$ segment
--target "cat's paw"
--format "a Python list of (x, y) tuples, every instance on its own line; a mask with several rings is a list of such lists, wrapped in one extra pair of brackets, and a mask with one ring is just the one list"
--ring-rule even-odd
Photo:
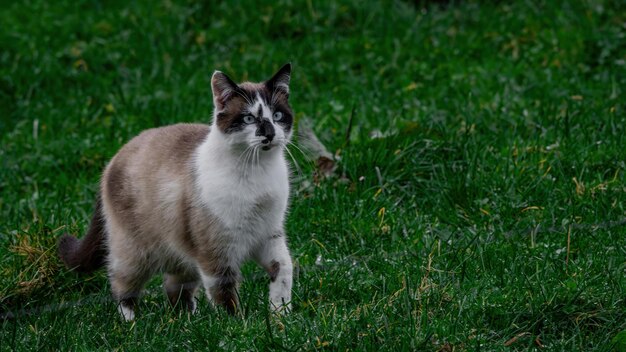
[(270, 303), (272, 312), (279, 315), (286, 315), (290, 313), (291, 313), (291, 302), (284, 304), (283, 304), (281, 300), (280, 303), (276, 302), (272, 302)]
[(133, 321), (135, 318), (135, 313), (133, 308), (126, 306), (122, 304), (118, 304), (118, 311), (123, 319), (124, 321), (129, 322)]

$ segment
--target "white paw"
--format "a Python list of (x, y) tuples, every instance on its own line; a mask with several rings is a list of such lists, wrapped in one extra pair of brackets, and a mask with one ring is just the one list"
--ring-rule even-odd
[(128, 322), (134, 320), (135, 318), (135, 314), (133, 309), (125, 306), (122, 304), (118, 304), (118, 310), (124, 320)]
[(290, 313), (291, 311), (291, 302), (284, 304), (284, 300), (272, 300), (270, 303), (272, 312), (276, 313), (280, 315), (285, 315)]

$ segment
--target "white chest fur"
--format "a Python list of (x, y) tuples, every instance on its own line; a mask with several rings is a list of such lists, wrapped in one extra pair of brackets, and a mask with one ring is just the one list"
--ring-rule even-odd
[(288, 169), (281, 150), (258, 151), (259, 157), (258, 162), (245, 164), (240, 152), (234, 152), (225, 146), (219, 135), (209, 135), (206, 141), (200, 146), (196, 155), (196, 186), (199, 191), (200, 202), (209, 209), (212, 215), (217, 217), (231, 234), (243, 241), (247, 238), (252, 240), (270, 236), (282, 229), (289, 195)]

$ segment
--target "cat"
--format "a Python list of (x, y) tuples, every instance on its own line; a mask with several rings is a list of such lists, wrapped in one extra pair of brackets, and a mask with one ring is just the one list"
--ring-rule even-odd
[(214, 108), (212, 124), (180, 124), (146, 130), (122, 147), (107, 165), (101, 179), (96, 208), (86, 235), (81, 239), (65, 234), (59, 239), (58, 250), (60, 257), (67, 267), (80, 272), (91, 272), (106, 265), (113, 295), (117, 301), (120, 314), (126, 321), (135, 319), (139, 295), (146, 282), (155, 274), (164, 273), (164, 288), (171, 304), (194, 312), (196, 308), (195, 294), (199, 285), (203, 285), (209, 301), (225, 308), (228, 313), (235, 314), (238, 309), (238, 286), (241, 278), (240, 267), (244, 261), (252, 259), (265, 269), (270, 278), (269, 299), (272, 310), (280, 314), (290, 312), (293, 266), (284, 227), (289, 197), (289, 170), (284, 153), (293, 133), (293, 114), (288, 100), (292, 64), (286, 64), (266, 82), (237, 84), (221, 71), (215, 71), (211, 80)]

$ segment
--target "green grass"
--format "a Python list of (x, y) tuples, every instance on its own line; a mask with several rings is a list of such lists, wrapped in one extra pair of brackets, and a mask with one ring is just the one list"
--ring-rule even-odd
[[(200, 4), (194, 1), (32, 1), (6, 2), (0, 11), (0, 311), (18, 311), (18, 318), (0, 321), (0, 349), (49, 350), (174, 350), (424, 350), (428, 351), (537, 350), (624, 351), (626, 340), (626, 94), (626, 3), (607, 0), (485, 2), (466, 1), (424, 6), (408, 1), (240, 1)], [(83, 278), (63, 268), (55, 255), (55, 239), (64, 232), (83, 233), (90, 217), (101, 170), (119, 147), (143, 129), (179, 122), (208, 122), (212, 111), (210, 75), (217, 68), (237, 79), (262, 80), (288, 60), (294, 64), (291, 102), (298, 119), (310, 118), (319, 137), (339, 158), (337, 176), (312, 185), (313, 166), (299, 157), (302, 174), (294, 176), (291, 209), (287, 224), (292, 254), (299, 268), (294, 287), (294, 313), (281, 319), (269, 316), (266, 304), (267, 280), (253, 264), (246, 267), (241, 293), (244, 316), (233, 318), (201, 301), (199, 314), (188, 316), (169, 309), (156, 278), (149, 286), (137, 322), (124, 324), (116, 314), (104, 272)], [(345, 133), (354, 107), (353, 127), (348, 141)], [(374, 130), (384, 138), (370, 138)]]

